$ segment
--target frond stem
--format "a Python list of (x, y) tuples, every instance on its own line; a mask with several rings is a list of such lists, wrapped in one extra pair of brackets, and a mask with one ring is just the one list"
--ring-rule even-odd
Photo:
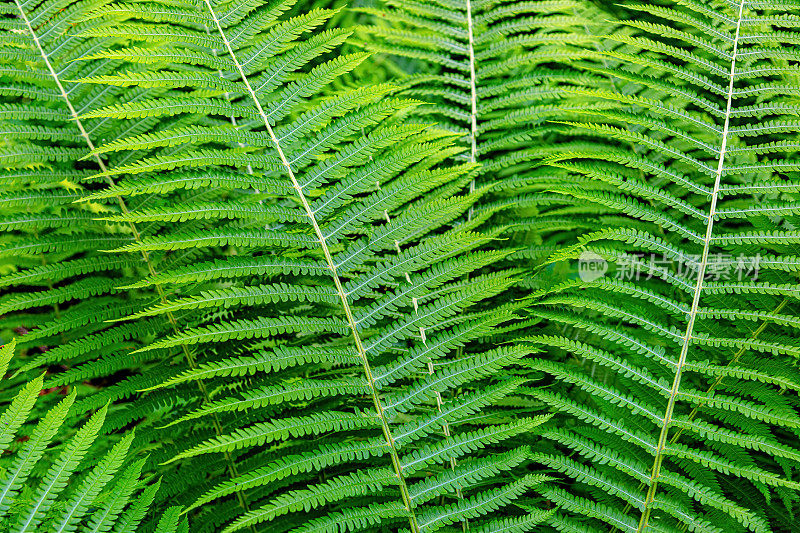
[[(738, 349), (726, 366), (735, 365), (747, 350), (744, 346)], [(770, 322), (769, 320), (765, 319), (761, 323), (757, 329), (749, 337), (754, 340), (766, 329)], [(720, 374), (706, 390), (706, 394), (711, 394), (721, 383), (725, 376)], [(702, 406), (707, 402), (701, 400), (692, 410), (687, 417), (689, 421), (694, 419)], [(771, 314), (776, 315), (781, 312), (788, 303), (788, 299), (783, 299), (777, 307), (773, 310)], [(684, 432), (684, 428), (680, 428), (670, 440), (670, 443), (675, 443)]]
[(726, 109), (720, 149), (714, 185), (712, 193), (703, 248), (689, 318), (680, 353), (676, 366), (675, 374), (656, 449), (648, 490), (636, 533), (641, 533), (647, 529), (658, 484), (658, 480), (667, 443), (669, 430), (681, 382), (682, 372), (686, 362), (700, 301), (713, 231), (715, 213), (724, 166), (732, 106), (737, 54), (741, 23), (745, 0), (740, 0), (732, 51)]
[[(49, 73), (54, 81), (66, 104), (71, 116), (100, 169), (103, 173), (107, 172), (107, 167), (101, 157), (95, 153), (95, 146), (83, 124), (47, 54), (19, 0), (15, 0), (15, 4), (25, 25), (41, 56)], [(196, 369), (197, 365), (193, 356), (184, 344), (181, 349), (190, 368)], [(151, 276), (156, 276), (156, 271), (149, 257), (148, 252), (143, 250), (141, 254)], [(225, 452), (227, 466), (232, 476), (237, 476), (238, 472), (229, 452)], [(136, 226), (132, 221), (128, 225), (136, 242), (142, 243), (141, 235)], [(166, 315), (174, 333), (179, 333), (177, 322), (173, 314), (169, 311)], [(205, 403), (209, 402), (210, 398), (203, 383), (198, 380), (198, 387)], [(217, 436), (222, 436), (222, 428), (216, 414), (213, 414), (213, 423)], [(128, 216), (130, 212), (121, 196), (115, 196), (122, 212)], [(167, 300), (161, 284), (155, 284), (158, 295), (162, 303), (166, 303)], [(246, 510), (249, 508), (242, 493), (237, 491), (237, 498), (240, 505)], [(115, 183), (111, 177), (106, 176), (105, 180), (107, 184), (113, 187)]]
[[(477, 124), (477, 81), (475, 65), (474, 36), (472, 15), (471, 0), (465, 0), (466, 4), (467, 29), (468, 33), (469, 68), (470, 72), (470, 132), (469, 136), (470, 144), (470, 154), (469, 159), (470, 163), (476, 163), (477, 159), (477, 137), (478, 133)], [(470, 193), (474, 192), (476, 185), (474, 177), (470, 182), (469, 189)], [(468, 212), (468, 221), (471, 221), (473, 214), (473, 208), (471, 205)]]
[(240, 63), (229, 41), (209, 0), (203, 0), (210, 14), (233, 62), (264, 124), (266, 130), (276, 149), (282, 165), (286, 170), (287, 174), (318, 239), (341, 303), (358, 352), (363, 364), (363, 369), (369, 385), (373, 403), (380, 420), (383, 434), (386, 439), (394, 469), (398, 479), (402, 499), (407, 511), (412, 533), (420, 533), (421, 529), (412, 506), (408, 486), (403, 473), (396, 445), (392, 436), (388, 421), (377, 391), (371, 366), (358, 331), (353, 314), (326, 240), (305, 195), (277, 138), (267, 116)]
[[(477, 163), (477, 138), (478, 134), (477, 121), (477, 78), (475, 64), (474, 29), (471, 0), (465, 0), (465, 7), (467, 22), (467, 27), (470, 80), (470, 127), (469, 140), (470, 146), (469, 163)], [(469, 193), (474, 193), (476, 186), (476, 181), (474, 177), (470, 180)], [(467, 222), (471, 221), (474, 214), (474, 207), (470, 205), (467, 215)], [(469, 521), (464, 519), (461, 523), (463, 533), (469, 530)], [(446, 422), (442, 429), (446, 437), (450, 437), (450, 429)], [(441, 394), (437, 393), (437, 406), (441, 412), (442, 403)], [(463, 499), (463, 494), (460, 487), (456, 487), (456, 495), (459, 499)], [(456, 463), (455, 459), (450, 459), (451, 470), (455, 471)], [(464, 350), (462, 346), (457, 349), (457, 357), (461, 357)], [(432, 376), (434, 371), (433, 365), (429, 362), (429, 372)], [(470, 275), (466, 275), (465, 279), (469, 279)]]

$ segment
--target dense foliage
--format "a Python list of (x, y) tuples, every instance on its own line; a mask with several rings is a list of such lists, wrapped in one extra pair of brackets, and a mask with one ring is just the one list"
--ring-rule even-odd
[(12, 532), (406, 532), (791, 532), (800, 521), (800, 393), (798, 296), (800, 187), (800, 4), (794, 0), (713, 0), (615, 4), (585, 0), (374, 0), (345, 4), (288, 0), (4, 0), (0, 47), (0, 530)]

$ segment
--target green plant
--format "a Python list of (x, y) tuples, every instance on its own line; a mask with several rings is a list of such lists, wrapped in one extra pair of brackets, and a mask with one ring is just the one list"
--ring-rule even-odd
[(602, 110), (587, 106), (584, 120), (567, 122), (582, 139), (548, 162), (572, 174), (551, 189), (597, 206), (600, 212), (619, 216), (555, 254), (550, 260), (604, 259), (619, 266), (616, 276), (571, 280), (537, 291), (533, 314), (567, 329), (539, 334), (529, 340), (568, 355), (561, 361), (541, 360), (532, 365), (563, 384), (555, 390), (539, 389), (533, 393), (574, 421), (557, 423), (544, 434), (555, 446), (554, 452), (538, 454), (539, 460), (579, 482), (568, 490), (553, 487), (543, 493), (563, 507), (565, 514), (553, 519), (558, 528), (576, 527), (573, 513), (623, 530), (764, 531), (785, 529), (794, 521), (797, 501), (797, 392), (795, 300), (797, 260), (795, 156), (798, 106), (793, 101), (794, 72), (784, 62), (798, 54), (785, 48), (795, 37), (782, 31), (769, 31), (764, 27), (794, 27), (796, 17), (782, 14), (782, 5), (737, 3), (708, 5), (687, 1), (672, 7), (630, 4), (631, 18), (622, 24), (638, 32), (607, 36), (614, 45), (604, 54), (612, 67), (591, 70), (609, 76), (615, 83), (571, 90), (589, 100), (614, 104)]
[[(141, 488), (140, 477), (145, 461), (140, 459), (125, 467), (126, 456), (135, 436), (133, 431), (116, 441), (106, 453), (94, 459), (92, 445), (97, 439), (106, 414), (106, 406), (99, 410), (72, 436), (59, 443), (57, 447), (46, 449), (63, 428), (75, 399), (75, 391), (70, 393), (49, 410), (36, 416), (40, 420), (32, 430), (22, 427), (36, 405), (44, 379), (43, 375), (26, 383), (0, 417), (0, 452), (17, 447), (13, 459), (6, 457), (0, 462), (3, 474), (0, 478), (0, 522), (4, 531), (15, 532), (42, 530), (62, 532), (86, 531), (136, 532), (145, 517), (159, 487), (159, 482)], [(187, 521), (179, 519), (179, 508), (173, 508), (158, 521), (158, 532), (186, 531)], [(0, 374), (6, 373), (15, 346), (13, 342), (0, 349)], [(56, 453), (53, 461), (47, 461), (46, 455)]]
[[(109, 531), (150, 531), (376, 532), (679, 531), (791, 531), (799, 509), (796, 280), (796, 172), (798, 21), (785, 2), (594, 6), (585, 1), (475, 2), (398, 0), (341, 15), (326, 3), (191, 0), (106, 3), (98, 0), (18, 2), (4, 4), (0, 82), (2, 147), (0, 305), (4, 383), (0, 445), (22, 435), (0, 459), (0, 481), (16, 499), (2, 519), (4, 531)], [(753, 266), (743, 279), (710, 280), (722, 257)], [(354, 41), (346, 24), (357, 16), (368, 22)], [(348, 39), (361, 48), (345, 54)]]
[[(460, 158), (481, 165), (471, 188), (488, 183), (493, 185), (492, 196), (484, 203), (488, 209), (513, 208), (512, 214), (493, 218), (493, 225), (510, 227), (519, 242), (529, 244), (544, 233), (573, 227), (559, 212), (544, 217), (538, 212), (554, 202), (554, 195), (541, 192), (552, 178), (555, 169), (540, 166), (537, 162), (558, 150), (559, 134), (565, 129), (551, 119), (569, 116), (569, 94), (561, 90), (564, 84), (587, 84), (593, 75), (571, 68), (568, 63), (591, 55), (584, 46), (592, 43), (588, 26), (595, 23), (587, 17), (597, 16), (597, 10), (585, 3), (568, 0), (533, 2), (473, 1), (449, 2), (441, 1), (421, 2), (387, 1), (383, 8), (362, 8), (371, 23), (363, 27), (363, 48), (388, 53), (405, 73), (397, 79), (399, 93), (428, 102), (414, 111), (416, 115), (457, 134), (459, 144), (467, 148)], [(548, 253), (538, 245), (516, 256), (527, 259)]]
[[(91, 178), (116, 160), (90, 154), (101, 142), (164, 127), (153, 118), (135, 122), (77, 117), (118, 100), (133, 101), (148, 97), (149, 89), (127, 89), (76, 84), (73, 80), (84, 76), (101, 75), (125, 67), (118, 61), (86, 63), (79, 60), (82, 56), (112, 46), (113, 39), (89, 36), (94, 25), (84, 19), (101, 4), (90, 2), (4, 3), (2, 117), (3, 146), (2, 197), (2, 287), (5, 292), (0, 300), (4, 339), (16, 334), (19, 347), (28, 355), (13, 369), (22, 372), (65, 364), (70, 366), (66, 372), (46, 376), (45, 388), (59, 387), (121, 372), (137, 373), (147, 368), (153, 359), (124, 356), (142, 336), (164, 333), (170, 326), (164, 322), (144, 322), (118, 328), (109, 323), (149, 303), (156, 294), (148, 292), (125, 292), (119, 287), (140, 280), (143, 274), (160, 267), (151, 256), (113, 256), (104, 251), (139, 239), (139, 229), (130, 224), (109, 224), (102, 217), (110, 211), (129, 210), (122, 197), (113, 197), (108, 205), (98, 202), (76, 202), (98, 187), (115, 185), (108, 177), (96, 182)], [(113, 394), (90, 405), (77, 400), (81, 413), (120, 397)], [(108, 417), (113, 420), (117, 415), (114, 408)]]
[[(134, 100), (83, 113), (78, 120), (160, 118), (156, 131), (123, 138), (93, 149), (92, 158), (118, 153), (119, 165), (102, 165), (96, 178), (120, 180), (83, 197), (82, 204), (102, 204), (103, 221), (130, 227), (135, 239), (115, 253), (141, 254), (151, 275), (126, 287), (134, 304), (154, 295), (159, 300), (96, 336), (99, 344), (127, 326), (130, 338), (147, 342), (133, 354), (157, 355), (161, 363), (83, 400), (84, 408), (131, 396), (140, 388), (158, 389), (119, 407), (112, 428), (140, 421), (140, 443), (153, 442), (157, 461), (182, 459), (182, 469), (163, 468), (166, 496), (175, 495), (208, 528), (235, 530), (271, 521), (279, 527), (408, 522), (414, 532), (468, 519), (490, 530), (497, 519), (475, 520), (515, 500), (544, 476), (510, 474), (528, 458), (521, 447), (493, 462), (482, 459), (483, 449), (535, 426), (541, 420), (471, 421), (466, 417), (495, 404), (521, 384), (520, 379), (499, 379), (497, 371), (524, 358), (525, 349), (491, 346), (492, 327), (512, 319), (519, 305), (511, 302), (489, 312), (473, 308), (477, 302), (504, 292), (518, 272), (510, 270), (479, 271), (507, 254), (472, 251), (489, 238), (473, 231), (486, 216), (449, 228), (486, 190), (463, 194), (475, 165), (443, 166), (439, 162), (459, 152), (445, 132), (403, 120), (397, 115), (417, 102), (385, 97), (386, 85), (337, 90), (323, 99), (317, 93), (365, 59), (364, 53), (328, 59), (324, 55), (348, 36), (344, 29), (310, 33), (333, 13), (322, 9), (284, 20), (279, 17), (290, 3), (264, 7), (257, 4), (197, 5), (194, 10), (152, 4), (109, 5), (97, 9), (88, 20), (106, 20), (85, 33), (111, 43), (138, 42), (85, 55), (83, 61), (131, 65), (125, 73), (83, 77), (81, 86), (144, 87), (152, 92)], [(129, 360), (127, 352), (111, 351), (55, 376), (59, 385), (100, 378)], [(295, 511), (337, 506), (342, 500), (353, 501), (342, 511), (299, 516)], [(468, 390), (430, 412), (430, 402), (465, 385)], [(144, 326), (157, 321), (168, 334), (150, 343)], [(542, 513), (517, 513), (519, 523), (533, 523)], [(437, 500), (446, 489), (459, 493), (454, 504)], [(30, 364), (61, 361), (48, 352)], [(471, 340), (455, 361), (449, 354)], [(184, 492), (186, 476), (200, 481)], [(182, 24), (205, 24), (206, 33)], [(218, 53), (198, 49), (211, 44)], [(461, 276), (476, 272), (467, 284)], [(137, 66), (157, 64), (158, 71)]]

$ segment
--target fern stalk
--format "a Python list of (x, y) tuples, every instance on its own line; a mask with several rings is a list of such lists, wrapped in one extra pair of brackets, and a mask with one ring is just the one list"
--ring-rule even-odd
[[(470, 163), (477, 163), (477, 80), (475, 64), (474, 36), (471, 0), (465, 0), (465, 8), (467, 19), (468, 42), (470, 81), (470, 131), (469, 136), (470, 150), (468, 159)], [(476, 185), (476, 180), (474, 176), (470, 181), (469, 192), (474, 193)], [(467, 215), (467, 222), (471, 222), (474, 212), (474, 206), (470, 206)], [(463, 532), (469, 531), (469, 522), (465, 520), (461, 522)], [(445, 422), (443, 429), (446, 437), (450, 435), (449, 425)], [(456, 487), (456, 494), (459, 499), (463, 499), (462, 488)], [(437, 391), (437, 406), (441, 412), (441, 396)], [(453, 471), (457, 468), (455, 459), (451, 459), (450, 464)], [(457, 357), (463, 356), (463, 347), (457, 351)], [(430, 373), (433, 374), (433, 368), (430, 364)], [(465, 278), (469, 280), (469, 274)]]
[[(727, 363), (727, 367), (736, 364), (747, 351), (746, 347), (742, 345)], [(703, 405), (707, 404), (707, 400), (702, 400), (687, 414), (687, 421), (691, 421), (695, 419)], [(725, 375), (719, 375), (705, 391), (709, 395), (719, 387), (724, 379)], [(768, 320), (764, 320), (755, 331), (751, 334), (750, 339), (754, 340), (757, 339), (770, 323)], [(681, 427), (669, 440), (670, 445), (676, 443), (684, 432), (685, 428)], [(772, 311), (773, 315), (780, 313), (788, 303), (788, 299), (783, 299), (779, 305)], [(631, 509), (632, 505), (629, 501), (623, 510), (623, 513), (627, 513)], [(647, 486), (643, 483), (639, 485), (639, 490), (643, 490)], [(686, 530), (685, 524), (681, 526), (681, 530)], [(615, 527), (611, 531), (618, 531), (619, 529)]]
[[(77, 113), (61, 81), (39, 39), (28, 17), (19, 0), (13, 0), (39, 52), (67, 107), (69, 112), (88, 148), (102, 173), (106, 173), (108, 169), (99, 154), (95, 153), (96, 149), (94, 144)], [(150, 275), (155, 277), (156, 271), (147, 251), (142, 249), (141, 253)], [(183, 344), (182, 349), (187, 362), (193, 370), (197, 368), (196, 362), (187, 347)], [(142, 243), (141, 235), (134, 222), (128, 222), (128, 226), (136, 242)], [(228, 468), (232, 476), (238, 475), (236, 467), (229, 452), (225, 452)], [(124, 215), (131, 215), (125, 202), (120, 196), (114, 196)], [(168, 312), (166, 316), (175, 334), (179, 331), (176, 319), (172, 313)], [(209, 402), (210, 398), (203, 382), (198, 380), (198, 386), (205, 402)], [(162, 304), (167, 302), (166, 296), (161, 285), (156, 283), (155, 287)], [(222, 435), (221, 425), (216, 415), (213, 415), (213, 422), (217, 435)], [(237, 491), (237, 497), (241, 506), (247, 511), (248, 506), (242, 493)], [(115, 183), (110, 176), (104, 176), (104, 179), (109, 186), (114, 187)]]
[(216, 26), (218, 32), (238, 73), (262, 120), (269, 137), (275, 147), (282, 165), (285, 169), (287, 174), (318, 239), (338, 295), (345, 313), (347, 322), (352, 333), (355, 345), (363, 364), (363, 368), (370, 388), (373, 404), (380, 419), (383, 433), (389, 447), (393, 467), (398, 479), (402, 500), (409, 514), (409, 522), (413, 533), (420, 533), (420, 527), (413, 509), (407, 483), (403, 474), (398, 452), (391, 434), (390, 428), (379, 397), (370, 363), (357, 330), (354, 317), (326, 240), (304, 193), (258, 99), (231, 45), (209, 0), (203, 0)]
[(666, 409), (662, 422), (648, 489), (636, 533), (642, 533), (647, 529), (658, 485), (658, 481), (667, 443), (670, 424), (679, 391), (683, 370), (685, 366), (697, 315), (707, 267), (717, 203), (724, 167), (733, 98), (737, 51), (744, 4), (744, 0), (740, 0), (732, 51), (725, 116), (716, 174), (711, 198), (701, 258), (688, 321)]
[[(742, 345), (727, 364), (729, 366), (736, 364), (747, 351), (746, 347)], [(724, 379), (725, 375), (720, 375), (714, 381), (706, 390), (706, 394), (710, 394), (718, 388)], [(764, 320), (750, 337), (753, 340), (757, 339), (770, 323), (768, 320)], [(687, 416), (687, 420), (692, 421), (697, 415), (700, 409), (706, 402), (701, 400), (690, 412)], [(773, 310), (771, 314), (776, 315), (788, 304), (788, 299), (783, 299), (777, 307)], [(686, 428), (680, 428), (670, 440), (670, 443), (676, 443)]]
[[(470, 133), (469, 135), (470, 147), (469, 162), (476, 163), (477, 159), (477, 84), (475, 64), (474, 36), (472, 14), (471, 0), (465, 0), (466, 4), (466, 8), (468, 39), (469, 65), (470, 77)], [(475, 188), (475, 179), (473, 178), (470, 183), (469, 188), (470, 192), (474, 192)], [(471, 221), (474, 209), (470, 207), (467, 220)]]

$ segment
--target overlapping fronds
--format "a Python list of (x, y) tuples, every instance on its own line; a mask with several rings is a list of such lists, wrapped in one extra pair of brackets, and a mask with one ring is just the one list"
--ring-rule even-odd
[(581, 138), (548, 161), (570, 175), (551, 185), (551, 191), (595, 206), (606, 227), (587, 232), (578, 243), (555, 252), (550, 261), (569, 261), (580, 266), (580, 275), (551, 287), (545, 276), (530, 285), (537, 290), (534, 314), (552, 325), (531, 337), (530, 341), (565, 357), (542, 358), (533, 366), (558, 385), (531, 392), (564, 416), (544, 433), (554, 447), (537, 455), (538, 460), (576, 483), (566, 489), (553, 485), (543, 493), (561, 508), (550, 524), (563, 531), (599, 531), (610, 526), (619, 531), (790, 531), (798, 516), (798, 414), (796, 245), (797, 131), (795, 26), (794, 4), (759, 2), (698, 2), (683, 0), (671, 6), (628, 4), (630, 33), (607, 35), (608, 83), (574, 90), (587, 99), (584, 119), (565, 121)]
[[(97, 174), (116, 181), (87, 199), (145, 198), (140, 207), (104, 213), (107, 222), (149, 225), (137, 241), (114, 248), (113, 257), (133, 257), (142, 253), (175, 257), (174, 263), (124, 290), (160, 289), (166, 297), (127, 315), (119, 327), (167, 320), (176, 326), (132, 353), (133, 358), (153, 354), (172, 362), (84, 400), (92, 408), (122, 390), (149, 390), (113, 421), (118, 426), (148, 415), (141, 439), (159, 444), (152, 456), (163, 465), (165, 496), (188, 507), (195, 531), (306, 531), (409, 530), (419, 533), (461, 526), (494, 531), (497, 524), (528, 531), (547, 514), (513, 504), (546, 478), (527, 472), (529, 450), (495, 445), (529, 432), (543, 421), (538, 417), (509, 420), (497, 405), (524, 382), (501, 371), (520, 364), (530, 350), (492, 342), (494, 327), (514, 319), (521, 304), (501, 298), (519, 272), (491, 267), (508, 253), (476, 250), (493, 236), (474, 231), (492, 210), (463, 223), (463, 216), (488, 189), (467, 190), (477, 168), (473, 163), (447, 166), (440, 164), (461, 151), (448, 132), (402, 118), (418, 101), (388, 96), (390, 85), (346, 87), (336, 80), (366, 60), (363, 53), (340, 56), (334, 52), (350, 32), (321, 29), (334, 12), (323, 8), (293, 17), (283, 16), (293, 2), (205, 2), (176, 5), (147, 2), (105, 5), (91, 17), (114, 22), (91, 31), (100, 38), (134, 37), (129, 46), (89, 53), (83, 61), (119, 60), (138, 67), (80, 80), (96, 87), (148, 86), (163, 93), (85, 113), (87, 119), (175, 118), (175, 125), (100, 145), (93, 154), (116, 154), (120, 161)], [(499, 306), (487, 310), (476, 304), (494, 297)], [(182, 255), (208, 249), (208, 259)]]
[[(139, 531), (252, 533), (621, 531), (790, 532), (800, 518), (798, 367), (798, 169), (800, 5), (793, 1), (681, 0), (671, 4), (592, 5), (584, 0), (391, 0), (378, 7), (342, 11), (324, 2), (201, 0), (156, 1), (16, 0), (3, 3), (0, 25), (0, 343), (16, 338), (0, 349), (0, 529), (4, 531)], [(368, 23), (347, 53), (353, 19)]]
[[(112, 257), (103, 251), (137, 241), (140, 230), (132, 223), (108, 223), (103, 217), (129, 208), (121, 198), (112, 196), (108, 201), (77, 202), (99, 186), (86, 178), (106, 170), (114, 158), (89, 154), (101, 143), (163, 127), (154, 118), (133, 122), (81, 117), (95, 109), (119, 101), (137, 101), (152, 92), (147, 88), (105, 87), (74, 83), (80, 77), (109, 74), (124, 66), (121, 61), (84, 62), (77, 59), (113, 46), (115, 38), (88, 35), (95, 24), (87, 21), (88, 14), (103, 4), (96, 1), (20, 1), (4, 2), (0, 40), (0, 128), (2, 135), (0, 182), (0, 335), (6, 340), (15, 336), (24, 356), (13, 362), (27, 370), (94, 360), (107, 361), (104, 377), (123, 370), (138, 372), (145, 361), (120, 358), (120, 352), (131, 349), (140, 338), (169, 328), (167, 320), (121, 328), (105, 322), (121, 317), (145, 304), (132, 304), (134, 300), (152, 301), (152, 293), (124, 293), (119, 287), (139, 280), (159, 259), (145, 255)], [(45, 388), (59, 385), (47, 377)], [(110, 177), (103, 183), (113, 185)]]
[[(398, 76), (399, 92), (427, 102), (416, 110), (417, 115), (458, 134), (458, 141), (467, 149), (459, 157), (482, 164), (471, 188), (488, 182), (495, 185), (494, 194), (483, 203), (487, 209), (513, 208), (510, 215), (494, 218), (492, 226), (508, 225), (517, 237), (515, 244), (538, 242), (541, 235), (560, 230), (573, 230), (575, 224), (559, 212), (540, 215), (555, 201), (564, 199), (540, 193), (553, 178), (554, 168), (541, 168), (539, 162), (552, 153), (567, 129), (554, 121), (571, 117), (572, 97), (562, 88), (589, 83), (595, 73), (573, 69), (572, 62), (593, 57), (592, 34), (602, 28), (602, 13), (585, 2), (566, 0), (528, 2), (512, 1), (389, 0), (382, 9), (362, 9), (369, 15), (371, 24), (365, 27), (364, 48), (381, 52), (394, 59), (404, 75)], [(537, 246), (526, 257), (541, 255), (541, 249)], [(469, 213), (480, 212), (482, 205)]]
[[(140, 481), (144, 459), (132, 460), (128, 452), (136, 433), (130, 432), (115, 441), (107, 451), (100, 453), (95, 442), (99, 440), (107, 410), (107, 405), (98, 410), (71, 436), (63, 438), (76, 395), (74, 391), (65, 396), (47, 411), (37, 417), (39, 422), (32, 426), (27, 425), (42, 390), (44, 376), (39, 376), (20, 388), (0, 416), (0, 445), (2, 474), (0, 478), (0, 526), (4, 531), (24, 533), (36, 531), (70, 532), (79, 531), (101, 531), (134, 532), (148, 529), (146, 517), (159, 487), (159, 482), (146, 486)], [(0, 348), (0, 375), (6, 374), (15, 346), (13, 342)], [(179, 517), (177, 509), (172, 520), (175, 525), (157, 531), (187, 531), (187, 522)]]

